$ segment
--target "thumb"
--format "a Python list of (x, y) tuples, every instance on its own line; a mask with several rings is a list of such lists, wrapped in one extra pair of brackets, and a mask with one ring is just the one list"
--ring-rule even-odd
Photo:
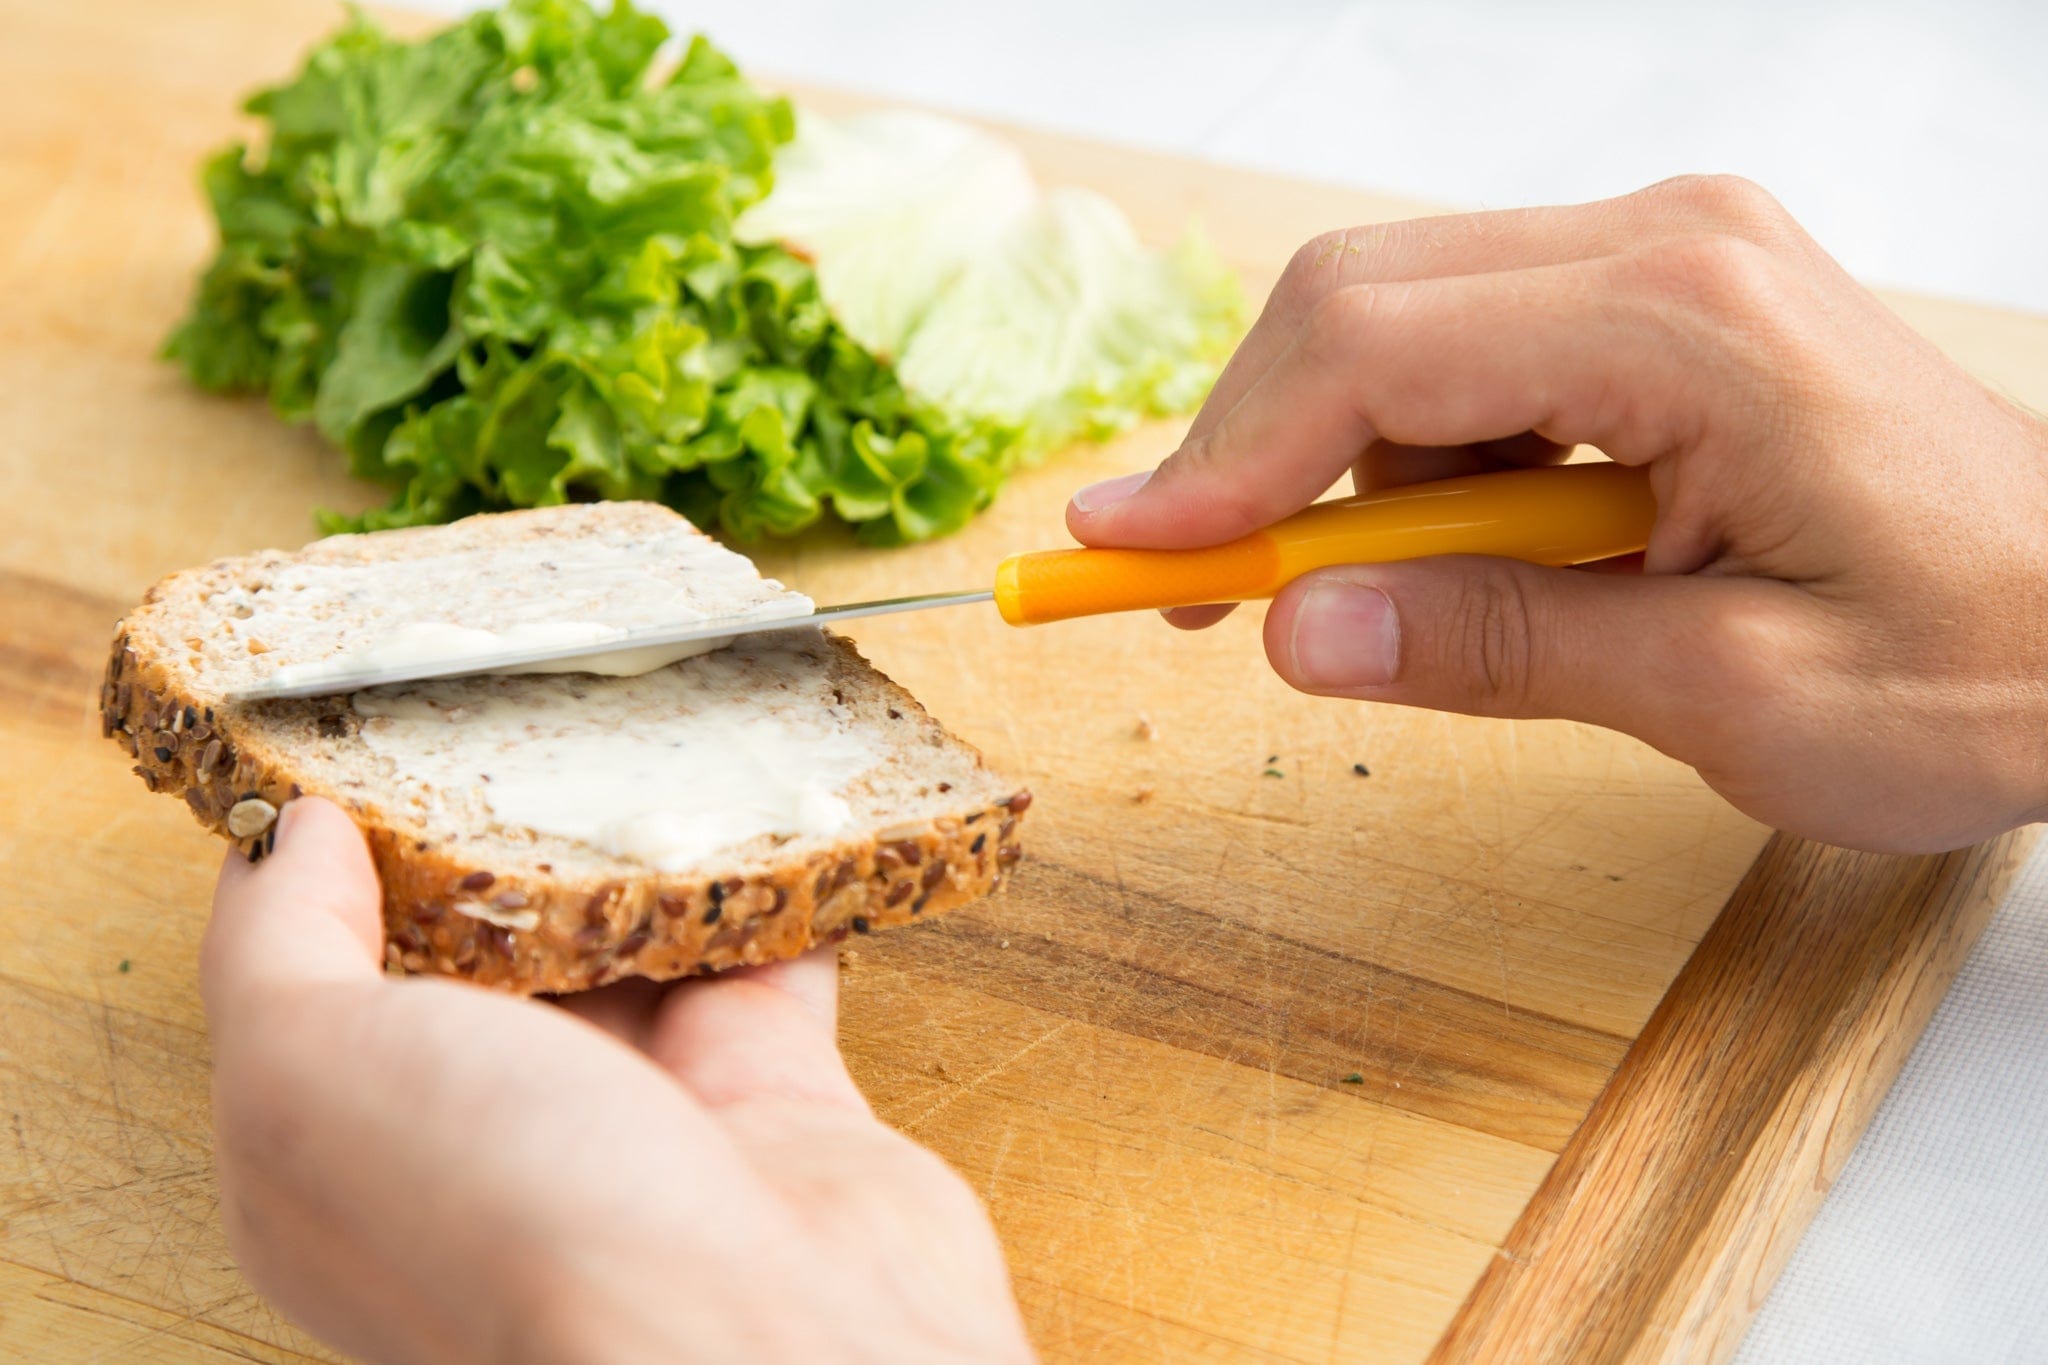
[(836, 1042), (838, 949), (826, 945), (792, 960), (741, 969), (670, 988), (657, 1011), (647, 1046), (648, 1054), (684, 1083), (700, 1101), (715, 1108), (766, 1096), (835, 1106), (865, 1115), (870, 1110), (847, 1071)]
[(217, 884), (213, 911), (201, 949), (201, 987), (212, 1017), (260, 989), (278, 985), (294, 989), (321, 982), (374, 980), (379, 974), (383, 948), (380, 883), (363, 837), (350, 817), (329, 801), (307, 796), (287, 803), (278, 816), (273, 851), (258, 865), (234, 851), (229, 852)]
[(1487, 716), (1576, 719), (1629, 733), (1676, 754), (1711, 728), (1711, 719), (1750, 692), (1744, 681), (1764, 658), (1758, 643), (1786, 608), (1777, 584), (1756, 580), (1590, 573), (1488, 557), (1456, 556), (1321, 570), (1293, 582), (1276, 597), (1265, 624), (1265, 646), (1276, 672), (1301, 691)]

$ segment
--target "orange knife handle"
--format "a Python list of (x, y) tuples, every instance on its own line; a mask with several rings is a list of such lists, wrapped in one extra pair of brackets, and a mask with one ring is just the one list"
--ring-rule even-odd
[(1293, 579), (1318, 568), (1448, 554), (1496, 555), (1554, 566), (1582, 563), (1643, 550), (1655, 515), (1655, 502), (1643, 469), (1598, 462), (1470, 476), (1320, 503), (1265, 529), (1226, 544), (1194, 550), (1070, 549), (1012, 556), (998, 567), (994, 597), (1006, 621), (1021, 625), (1103, 613), (1270, 597)]
[(1282, 585), (1280, 548), (1268, 534), (1259, 533), (1219, 546), (1183, 551), (1132, 549), (1067, 549), (1012, 556), (998, 566), (995, 590), (996, 603), (1010, 625), (1034, 624), (1080, 616), (1209, 602), (1234, 601), (1270, 594)]

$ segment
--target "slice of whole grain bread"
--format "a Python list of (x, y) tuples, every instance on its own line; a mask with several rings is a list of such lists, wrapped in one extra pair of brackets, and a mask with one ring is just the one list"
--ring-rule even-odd
[[(474, 517), (449, 526), (330, 538), (296, 553), (265, 551), (167, 577), (118, 625), (101, 699), (104, 732), (124, 746), (150, 790), (181, 795), (199, 820), (259, 859), (273, 845), (276, 808), (300, 794), (319, 794), (349, 809), (366, 835), (384, 886), (387, 968), (452, 975), (522, 993), (575, 990), (634, 975), (662, 979), (795, 955), (817, 943), (941, 913), (997, 888), (1019, 856), (1018, 825), (1030, 801), (842, 639), (810, 628), (744, 636), (729, 648), (629, 678), (576, 673), (446, 679), (323, 698), (234, 704), (227, 696), (282, 666), (318, 663), (379, 633), (423, 621), (491, 627), (551, 620), (637, 624), (654, 609), (713, 616), (766, 607), (789, 595), (665, 508), (617, 502)], [(818, 828), (739, 826), (731, 843), (663, 845), (661, 856), (579, 828), (575, 808), (597, 795), (624, 800), (580, 761), (616, 764), (628, 789), (708, 784), (696, 819), (717, 822), (764, 784), (810, 780), (831, 814)], [(504, 814), (515, 780), (548, 811), (540, 829)], [(725, 771), (679, 770), (714, 754)]]

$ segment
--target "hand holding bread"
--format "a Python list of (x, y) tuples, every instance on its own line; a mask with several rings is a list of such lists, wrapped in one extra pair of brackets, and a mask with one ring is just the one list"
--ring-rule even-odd
[(255, 864), (230, 851), (202, 953), (202, 979), (215, 1055), (216, 1152), (229, 1245), (253, 1284), (297, 1322), (350, 1354), (383, 1361), (1026, 1360), (1029, 1355), (993, 1232), (974, 1195), (942, 1161), (876, 1120), (847, 1075), (835, 1046), (836, 978), (831, 952), (672, 986), (630, 980), (557, 1006), (443, 980), (386, 978), (377, 874), (358, 830), (339, 808), (310, 797), (285, 806), (270, 855)]

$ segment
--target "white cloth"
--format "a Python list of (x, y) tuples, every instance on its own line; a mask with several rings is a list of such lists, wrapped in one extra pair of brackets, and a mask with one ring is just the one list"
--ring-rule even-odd
[[(1464, 206), (1567, 202), (1615, 193), (1685, 170), (1734, 171), (1763, 182), (1857, 276), (1909, 289), (2048, 313), (2048, 178), (2038, 168), (2048, 137), (2048, 5), (2036, 0), (1724, 0), (1686, 5), (1584, 0), (1035, 0), (1029, 5), (962, 5), (953, 0), (643, 0), (684, 30), (704, 29), (749, 69), (1118, 141)], [(2048, 851), (1995, 921), (1793, 1260), (1742, 1351), (1744, 1363), (2048, 1360)], [(463, 0), (413, 0), (430, 8), (464, 9)]]

